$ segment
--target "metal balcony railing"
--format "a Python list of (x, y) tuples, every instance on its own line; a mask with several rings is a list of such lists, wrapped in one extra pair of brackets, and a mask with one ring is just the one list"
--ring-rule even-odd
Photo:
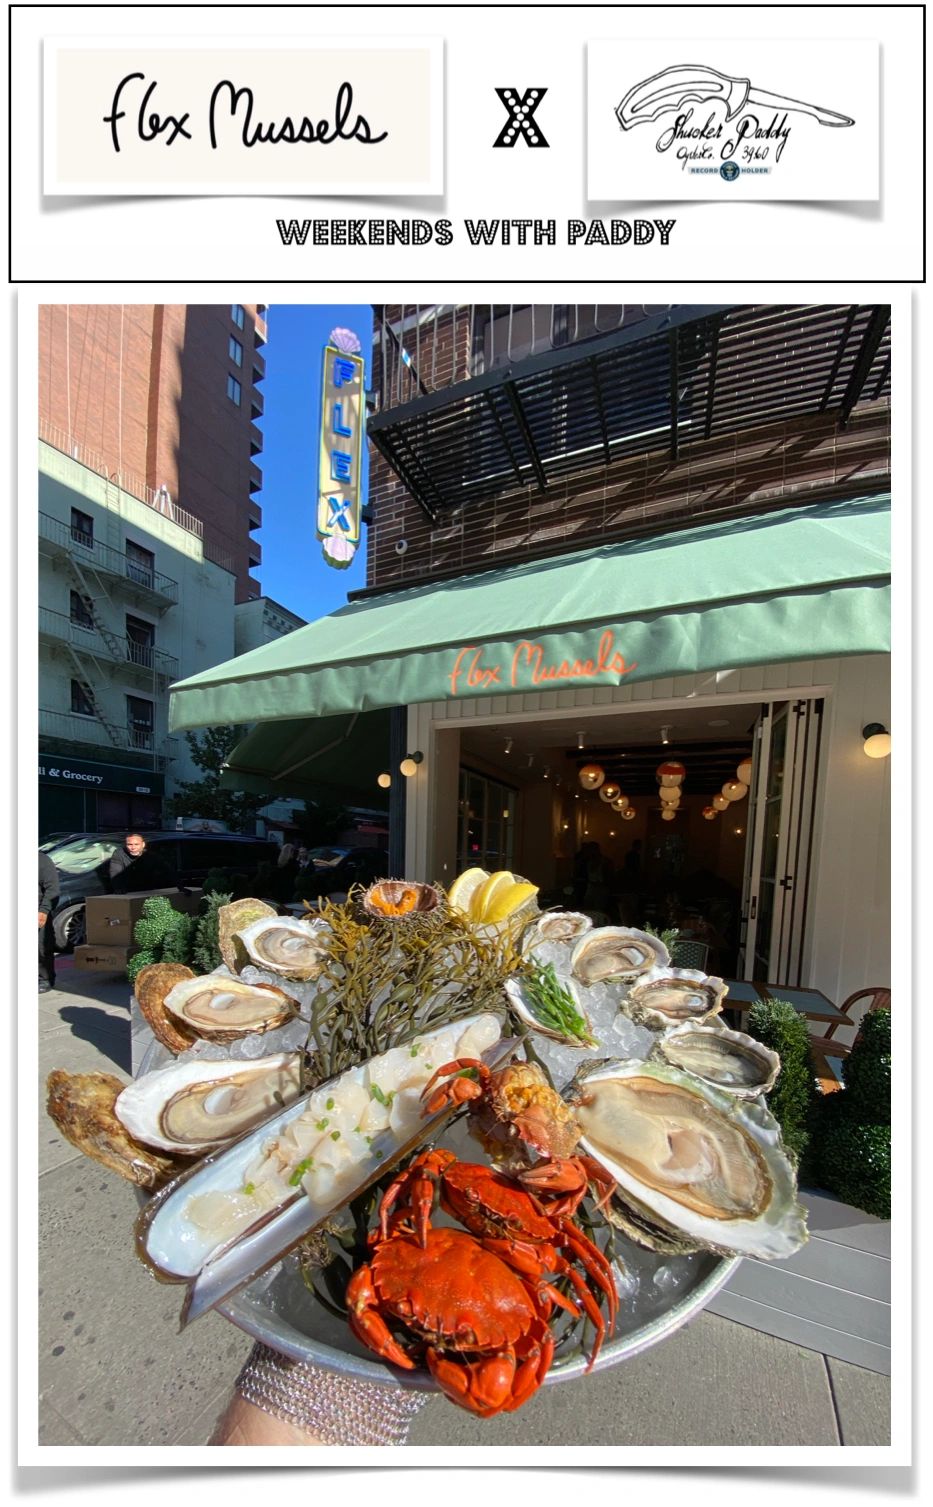
[(89, 566), (110, 576), (130, 582), (133, 586), (162, 600), (173, 604), (178, 602), (179, 589), (176, 581), (129, 558), (126, 554), (101, 543), (82, 531), (44, 513), (39, 513), (39, 531), (40, 541), (70, 555), (82, 565)]
[[(154, 672), (161, 677), (177, 679), (179, 666), (177, 658), (151, 645), (142, 644), (128, 637), (112, 634), (107, 638), (98, 632), (94, 623), (83, 623), (48, 608), (39, 607), (39, 631), (41, 636), (70, 644), (74, 648), (92, 653), (99, 658), (128, 663)], [(113, 649), (114, 644), (119, 645), (119, 652)]]
[(98, 748), (114, 748), (146, 754), (153, 760), (154, 767), (162, 768), (177, 756), (178, 739), (174, 737), (160, 737), (150, 728), (119, 727), (113, 724), (106, 725), (99, 717), (39, 708), (39, 728), (40, 736)]
[(372, 383), (380, 410), (397, 406), (540, 353), (557, 350), (613, 333), (669, 306), (623, 305), (431, 305), (375, 306)]
[(53, 448), (70, 457), (177, 524), (198, 537), (203, 537), (203, 522), (173, 500), (165, 487), (153, 488), (136, 476), (121, 469), (113, 470), (103, 456), (93, 451), (57, 426), (40, 418), (39, 438)]

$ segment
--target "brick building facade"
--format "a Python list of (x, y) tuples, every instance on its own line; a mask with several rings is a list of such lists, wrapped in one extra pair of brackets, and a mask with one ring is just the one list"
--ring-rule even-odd
[(262, 434), (255, 421), (264, 411), (260, 384), (264, 376), (265, 307), (253, 305), (45, 305), (39, 310), (39, 388), (40, 438), (98, 470), (128, 492), (158, 506), (188, 527), (192, 518), (201, 523), (205, 557), (235, 573), (237, 602), (260, 596), (262, 586), (251, 573), (260, 567), (261, 547), (250, 535), (261, 525), (261, 509), (256, 499), (263, 481), (257, 459), (262, 449)]

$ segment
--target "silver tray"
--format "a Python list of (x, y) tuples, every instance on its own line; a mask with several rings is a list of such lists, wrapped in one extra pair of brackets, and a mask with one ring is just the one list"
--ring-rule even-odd
[[(287, 1258), (275, 1276), (262, 1275), (215, 1310), (257, 1340), (298, 1361), (310, 1363), (341, 1374), (377, 1383), (400, 1385), (418, 1391), (437, 1391), (437, 1385), (426, 1370), (407, 1373), (381, 1362), (355, 1340), (347, 1324), (316, 1303), (298, 1273), (294, 1258)], [(663, 1257), (637, 1247), (616, 1230), (616, 1248), (629, 1269), (639, 1272), (639, 1289), (633, 1301), (621, 1296), (614, 1336), (603, 1345), (593, 1370), (605, 1369), (646, 1350), (693, 1319), (730, 1279), (742, 1257), (723, 1258), (706, 1252), (687, 1257)], [(559, 1352), (544, 1382), (549, 1385), (583, 1376), (588, 1361), (584, 1353), (561, 1358)], [(442, 1144), (467, 1157), (475, 1157), (476, 1147), (461, 1122), (453, 1124), (440, 1139)], [(138, 1077), (170, 1060), (170, 1054), (154, 1040), (141, 1060)], [(655, 1274), (665, 1269), (671, 1280), (667, 1292), (654, 1282)]]

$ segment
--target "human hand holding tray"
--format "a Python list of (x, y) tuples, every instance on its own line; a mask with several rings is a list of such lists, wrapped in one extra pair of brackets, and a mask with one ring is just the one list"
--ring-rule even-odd
[(756, 88), (748, 78), (727, 76), (705, 64), (672, 66), (635, 85), (624, 97), (615, 112), (621, 127), (626, 130), (656, 120), (660, 115), (683, 108), (690, 103), (721, 102), (726, 105), (726, 118), (731, 121), (746, 105), (761, 106), (770, 109), (808, 114), (824, 126), (845, 127), (855, 123), (852, 118), (811, 104)]

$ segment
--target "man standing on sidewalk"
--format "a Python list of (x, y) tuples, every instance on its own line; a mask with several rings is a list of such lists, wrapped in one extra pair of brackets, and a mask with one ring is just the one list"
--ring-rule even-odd
[(46, 992), (54, 987), (54, 942), (51, 924), (51, 914), (59, 898), (60, 891), (58, 871), (46, 853), (40, 851), (38, 855), (39, 862), (38, 875), (38, 993)]

